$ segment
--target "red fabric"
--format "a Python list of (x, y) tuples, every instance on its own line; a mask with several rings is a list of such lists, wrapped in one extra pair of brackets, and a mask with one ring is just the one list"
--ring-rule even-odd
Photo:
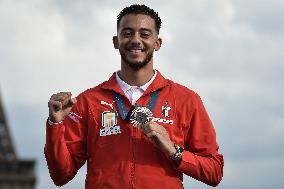
[[(76, 174), (79, 168), (87, 161), (87, 166), (86, 189), (105, 188), (125, 189), (129, 188), (146, 189), (173, 189), (183, 188), (182, 181), (182, 173), (183, 173), (214, 187), (221, 181), (223, 174), (223, 156), (218, 153), (215, 130), (208, 116), (200, 98), (196, 93), (185, 87), (166, 79), (158, 72), (157, 76), (154, 81), (148, 88), (145, 93), (136, 103), (147, 107), (151, 92), (160, 89), (160, 91), (155, 109), (153, 113), (155, 117), (167, 120), (173, 120), (173, 124), (165, 123), (158, 123), (166, 128), (172, 141), (185, 149), (180, 165), (177, 167), (143, 135), (141, 131), (120, 118), (116, 105), (113, 98), (113, 90), (122, 95), (127, 111), (132, 106), (117, 83), (114, 75), (107, 81), (94, 88), (85, 91), (77, 97), (77, 102), (71, 111), (77, 115), (67, 116), (62, 124), (51, 126), (46, 124), (46, 137), (45, 154), (51, 177), (56, 185), (63, 185), (72, 179)], [(117, 120), (120, 127), (121, 133), (104, 136), (100, 136), (100, 130), (104, 128), (102, 121), (102, 113), (106, 111), (117, 111)], [(168, 118), (162, 112), (162, 106), (167, 106), (171, 108)], [(109, 105), (105, 105), (102, 101), (112, 105), (114, 110)]]

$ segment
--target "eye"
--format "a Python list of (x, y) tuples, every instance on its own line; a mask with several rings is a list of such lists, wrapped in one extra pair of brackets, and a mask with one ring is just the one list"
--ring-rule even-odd
[(122, 36), (127, 37), (129, 37), (133, 34), (131, 33), (133, 32), (126, 30), (122, 32)]
[(148, 32), (141, 32), (141, 36), (144, 38), (148, 38), (152, 35)]

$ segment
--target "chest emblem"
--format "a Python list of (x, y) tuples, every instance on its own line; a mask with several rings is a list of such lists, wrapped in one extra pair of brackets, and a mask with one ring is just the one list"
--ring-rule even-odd
[(111, 109), (115, 109), (113, 107), (113, 104), (109, 103), (106, 102), (101, 100), (100, 102), (102, 106), (103, 105), (110, 107)]
[(166, 101), (164, 106), (162, 106), (162, 114), (166, 117), (170, 117), (170, 111), (172, 108), (168, 105), (168, 101)]
[(116, 112), (108, 111), (104, 111), (102, 114), (102, 129), (100, 129), (100, 136), (106, 136), (115, 134), (119, 134), (121, 133), (120, 126), (117, 125), (117, 114)]

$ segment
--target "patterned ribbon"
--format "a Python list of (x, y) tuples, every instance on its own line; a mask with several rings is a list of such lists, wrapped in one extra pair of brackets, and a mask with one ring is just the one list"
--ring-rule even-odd
[[(134, 109), (137, 105), (137, 103), (135, 106), (131, 106), (130, 110), (127, 113), (126, 108), (123, 99), (123, 97), (119, 94), (115, 92), (113, 93), (114, 99), (118, 108), (119, 113), (121, 118), (125, 121), (129, 121), (130, 119), (131, 114)], [(153, 112), (157, 101), (158, 97), (160, 91), (158, 89), (150, 94), (150, 100), (149, 100), (147, 108), (151, 110), (151, 112)]]

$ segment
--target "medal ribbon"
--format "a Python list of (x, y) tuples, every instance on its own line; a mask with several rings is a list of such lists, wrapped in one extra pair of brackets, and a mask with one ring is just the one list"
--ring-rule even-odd
[[(131, 106), (130, 110), (127, 113), (126, 108), (123, 99), (123, 97), (119, 94), (115, 92), (113, 93), (114, 99), (118, 108), (119, 113), (121, 118), (125, 121), (129, 121), (130, 120), (130, 116), (132, 112), (135, 107), (136, 106)], [(157, 101), (158, 96), (160, 91), (158, 89), (150, 94), (150, 100), (149, 100), (147, 108), (151, 110), (151, 112), (153, 112)]]

